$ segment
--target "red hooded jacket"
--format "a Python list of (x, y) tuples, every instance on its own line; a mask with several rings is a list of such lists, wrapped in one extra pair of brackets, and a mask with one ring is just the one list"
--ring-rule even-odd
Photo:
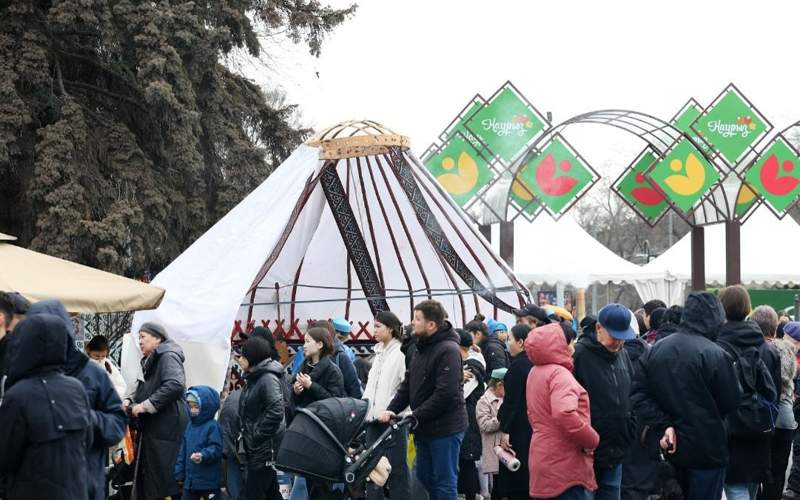
[(555, 323), (531, 330), (524, 344), (525, 350), (534, 367), (529, 373), (526, 388), (528, 416), (533, 432), (529, 454), (530, 474), (530, 496), (536, 498), (553, 498), (574, 486), (580, 486), (593, 491), (597, 489), (593, 468), (592, 451), (598, 446), (599, 436), (591, 426), (589, 399), (586, 391), (572, 376), (573, 360), (561, 327)]

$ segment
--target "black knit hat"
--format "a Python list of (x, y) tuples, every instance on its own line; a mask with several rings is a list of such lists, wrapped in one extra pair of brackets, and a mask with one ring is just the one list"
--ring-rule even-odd
[(168, 339), (168, 335), (166, 330), (164, 326), (158, 323), (154, 322), (147, 322), (140, 326), (139, 331), (143, 331), (160, 338), (163, 341)]
[(241, 356), (247, 359), (250, 366), (255, 366), (257, 365), (266, 359), (270, 358), (271, 352), (272, 350), (269, 343), (264, 339), (260, 337), (252, 337), (243, 344), (241, 351)]

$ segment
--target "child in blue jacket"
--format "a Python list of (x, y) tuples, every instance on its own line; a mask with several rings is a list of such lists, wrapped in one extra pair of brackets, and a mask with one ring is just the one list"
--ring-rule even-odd
[(186, 399), (190, 407), (191, 420), (184, 433), (181, 447), (177, 459), (174, 472), (176, 481), (183, 486), (183, 500), (211, 500), (221, 498), (222, 471), (221, 466), (223, 451), (223, 435), (221, 427), (214, 417), (220, 406), (219, 394), (209, 386), (193, 386), (186, 393)]

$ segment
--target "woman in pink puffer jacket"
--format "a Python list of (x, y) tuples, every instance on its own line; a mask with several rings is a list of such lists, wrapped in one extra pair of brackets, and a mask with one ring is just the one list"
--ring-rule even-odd
[(530, 473), (530, 496), (534, 498), (584, 499), (588, 490), (593, 492), (597, 487), (594, 474), (592, 453), (599, 443), (599, 437), (590, 424), (590, 410), (588, 394), (572, 375), (573, 361), (562, 328), (557, 324), (550, 324), (532, 330), (524, 343), (525, 350), (534, 367), (528, 375), (526, 390), (527, 402), (527, 414), (533, 430), (529, 455)]

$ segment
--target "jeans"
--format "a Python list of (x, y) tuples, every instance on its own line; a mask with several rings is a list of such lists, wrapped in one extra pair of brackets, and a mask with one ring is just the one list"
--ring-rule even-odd
[(684, 500), (720, 500), (722, 495), (726, 470), (725, 468), (713, 469), (694, 469), (675, 467), (676, 477), (680, 485), (684, 495)]
[(307, 486), (305, 477), (300, 476), (295, 476), (293, 485), (290, 496), (290, 500), (309, 500)]
[(741, 484), (725, 484), (724, 489), (727, 500), (755, 500), (758, 487), (758, 483), (743, 483)]
[(621, 496), (622, 468), (621, 463), (614, 466), (606, 467), (594, 467), (598, 490), (589, 496), (595, 500), (620, 500)]
[(226, 490), (231, 500), (241, 500), (246, 498), (242, 496), (244, 479), (240, 464), (234, 459), (226, 459)]
[(182, 493), (181, 500), (208, 500), (221, 499), (221, 493), (219, 489), (215, 490), (192, 490), (184, 489)]
[[(408, 432), (406, 427), (396, 432), (394, 445), (385, 451), (385, 455), (391, 464), (392, 468), (386, 487), (389, 491), (388, 499), (410, 499), (410, 476), (408, 467), (407, 456)], [(366, 434), (367, 444), (372, 445), (389, 426), (375, 423), (367, 427)], [(372, 483), (368, 483), (366, 499), (371, 500), (382, 500), (384, 496), (383, 490)]]
[(418, 478), (429, 494), (429, 500), (457, 500), (457, 482), (458, 472), (457, 468), (460, 448), (465, 432), (460, 432), (445, 437), (430, 439), (417, 438), (416, 443), (416, 449), (417, 453), (415, 470)]
[(759, 500), (781, 500), (786, 478), (786, 472), (793, 439), (795, 431), (786, 429), (776, 429), (771, 441), (771, 481), (765, 482), (762, 492), (759, 496)]

